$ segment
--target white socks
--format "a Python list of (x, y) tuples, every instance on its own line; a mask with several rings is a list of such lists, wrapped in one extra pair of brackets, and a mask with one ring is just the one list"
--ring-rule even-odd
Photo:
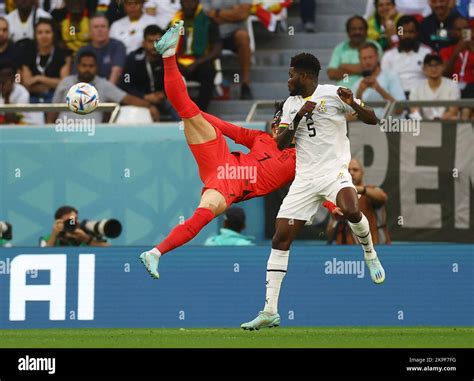
[(287, 251), (272, 249), (267, 263), (266, 282), (266, 299), (264, 311), (269, 314), (276, 314), (278, 309), (278, 302), (281, 284), (287, 270), (289, 257), (289, 250)]
[(176, 50), (177, 46), (175, 46), (173, 47), (168, 49), (163, 53), (162, 57), (165, 58), (171, 57), (175, 55), (176, 54)]
[(156, 256), (158, 260), (161, 256), (161, 253), (156, 247), (151, 250), (149, 250), (149, 253), (151, 253), (155, 255), (156, 255)]
[(377, 256), (373, 246), (370, 230), (369, 223), (365, 215), (362, 213), (362, 219), (357, 223), (352, 223), (348, 221), (350, 227), (353, 233), (357, 236), (359, 241), (363, 247), (365, 259), (373, 259)]

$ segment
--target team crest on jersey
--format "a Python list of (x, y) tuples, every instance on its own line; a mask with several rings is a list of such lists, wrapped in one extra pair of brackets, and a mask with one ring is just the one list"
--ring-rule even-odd
[(317, 105), (317, 110), (321, 113), (323, 113), (327, 111), (326, 102), (325, 100), (322, 100), (319, 105), (318, 107)]

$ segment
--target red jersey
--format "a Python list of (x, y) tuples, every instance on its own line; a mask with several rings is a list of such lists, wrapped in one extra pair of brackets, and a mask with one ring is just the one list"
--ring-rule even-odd
[[(295, 148), (288, 148), (284, 150), (279, 150), (276, 142), (270, 134), (262, 131), (243, 128), (222, 120), (210, 114), (202, 113), (205, 119), (215, 127), (218, 136), (215, 141), (196, 145), (189, 145), (198, 163), (201, 178), (205, 185), (205, 189), (213, 188), (230, 193), (232, 197), (229, 201), (238, 202), (266, 195), (293, 181), (295, 175), (296, 153)], [(250, 152), (246, 154), (239, 152), (230, 152), (222, 134), (236, 142), (249, 148)], [(210, 154), (211, 149), (215, 154)]]
[[(474, 83), (474, 52), (469, 50), (465, 50), (459, 53), (454, 65), (453, 74), (457, 74), (457, 81), (463, 83)], [(444, 48), (440, 50), (440, 56), (446, 64), (449, 60), (449, 59), (453, 54), (456, 47), (455, 45)]]

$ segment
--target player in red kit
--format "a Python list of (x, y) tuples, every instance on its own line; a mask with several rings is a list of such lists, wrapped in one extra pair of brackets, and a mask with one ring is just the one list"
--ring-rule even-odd
[[(202, 112), (189, 97), (175, 58), (175, 53), (182, 27), (182, 21), (178, 21), (155, 45), (155, 49), (163, 56), (165, 75), (165, 88), (167, 96), (183, 120), (185, 137), (198, 166), (200, 177), (204, 185), (199, 205), (192, 217), (175, 227), (163, 241), (152, 249), (141, 254), (140, 259), (153, 278), (159, 278), (158, 267), (159, 260), (162, 255), (184, 244), (192, 239), (211, 221), (234, 203), (266, 195), (293, 181), (295, 173), (296, 152), (294, 148), (279, 149), (274, 139), (279, 125), (282, 107), (276, 112), (272, 125), (273, 136), (262, 131), (243, 128), (222, 120), (212, 115)], [(246, 154), (239, 152), (231, 152), (224, 137), (225, 136), (249, 148), (250, 152)], [(327, 202), (326, 206), (334, 213), (342, 214), (334, 204)]]

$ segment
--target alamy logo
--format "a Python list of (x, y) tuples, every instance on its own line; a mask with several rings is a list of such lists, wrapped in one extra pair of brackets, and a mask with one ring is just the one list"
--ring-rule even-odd
[(325, 261), (325, 274), (332, 275), (355, 275), (359, 278), (363, 278), (365, 274), (365, 266), (364, 261), (344, 261), (333, 258), (333, 261)]
[(46, 371), (50, 374), (55, 374), (55, 358), (37, 358), (26, 355), (25, 357), (19, 358), (18, 363), (18, 371)]

